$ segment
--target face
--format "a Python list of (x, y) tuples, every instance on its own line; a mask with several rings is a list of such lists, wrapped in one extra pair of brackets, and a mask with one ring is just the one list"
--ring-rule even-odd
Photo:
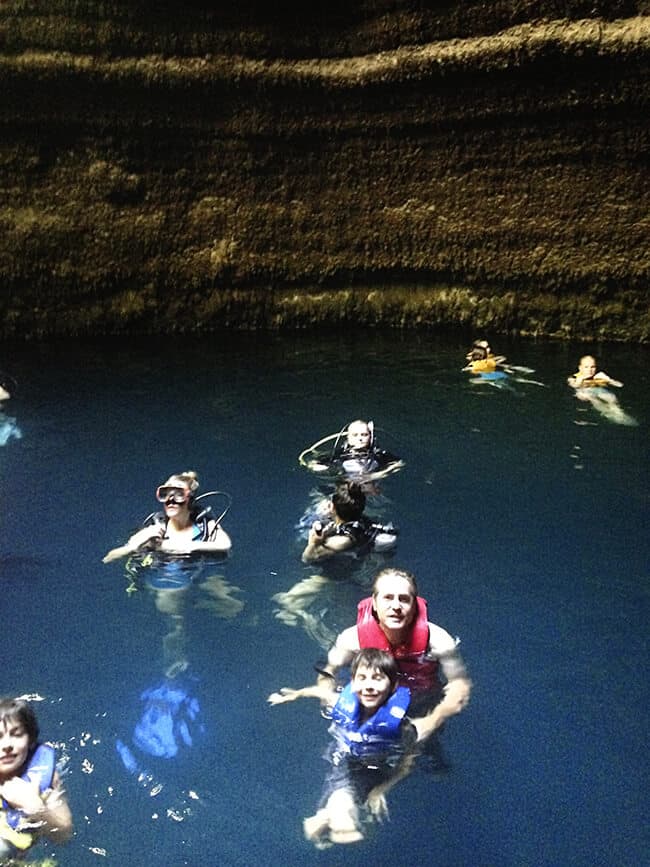
[(596, 363), (595, 359), (591, 356), (585, 356), (580, 360), (579, 371), (583, 376), (592, 377), (596, 374)]
[(403, 576), (388, 574), (381, 577), (378, 582), (373, 600), (375, 609), (380, 625), (386, 629), (393, 630), (400, 630), (406, 627), (413, 621), (416, 611), (416, 600), (409, 583)]
[(166, 516), (171, 517), (177, 515), (183, 510), (187, 510), (190, 497), (190, 491), (188, 486), (180, 481), (176, 480), (172, 477), (163, 485), (158, 488), (156, 494), (157, 498), (160, 502), (164, 503)]
[(355, 422), (349, 426), (347, 436), (347, 442), (350, 447), (354, 449), (363, 449), (368, 448), (371, 438), (371, 434), (368, 425), (362, 422)]
[(377, 669), (360, 664), (352, 681), (352, 690), (357, 696), (362, 707), (368, 710), (376, 710), (386, 701), (392, 692), (393, 687), (387, 675)]
[(0, 781), (5, 781), (19, 773), (27, 761), (30, 745), (28, 732), (18, 720), (6, 720), (0, 723)]

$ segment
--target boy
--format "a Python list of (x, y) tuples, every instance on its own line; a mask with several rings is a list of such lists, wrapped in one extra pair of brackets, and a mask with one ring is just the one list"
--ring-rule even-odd
[(341, 693), (334, 688), (334, 680), (299, 689), (284, 688), (268, 697), (268, 701), (273, 705), (296, 700), (302, 697), (316, 697), (326, 704), (332, 722), (329, 731), (333, 739), (325, 757), (333, 766), (326, 779), (320, 807), (316, 814), (305, 819), (303, 825), (305, 836), (320, 848), (335, 843), (352, 843), (364, 839), (361, 828), (362, 810), (367, 809), (374, 818), (382, 818), (388, 815), (385, 796), (389, 789), (408, 773), (413, 761), (415, 743), (426, 738), (438, 723), (431, 715), (411, 721), (406, 716), (410, 699), (410, 689), (398, 685), (397, 662), (388, 652), (368, 647), (356, 655), (351, 666), (351, 680)]

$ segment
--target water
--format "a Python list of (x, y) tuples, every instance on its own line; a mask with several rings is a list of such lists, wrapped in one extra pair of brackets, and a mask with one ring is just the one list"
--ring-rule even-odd
[[(466, 337), (363, 334), (173, 338), (157, 341), (5, 348), (4, 363), (20, 383), (20, 392), (4, 408), (21, 430), (1, 447), (0, 565), (6, 628), (2, 692), (37, 693), (42, 733), (60, 744), (77, 834), (58, 855), (61, 864), (269, 865), (441, 864), (458, 867), (528, 865), (638, 865), (648, 863), (646, 776), (648, 580), (648, 348), (608, 345), (593, 348), (605, 370), (626, 384), (617, 397), (637, 426), (616, 425), (578, 402), (564, 383), (586, 347), (551, 343), (501, 342), (494, 348), (533, 372), (509, 389), (471, 385), (462, 372)], [(316, 808), (325, 769), (326, 724), (309, 701), (273, 708), (264, 703), (269, 691), (310, 682), (326, 636), (353, 622), (354, 607), (375, 567), (315, 594), (306, 610), (322, 630), (315, 635), (277, 619), (273, 597), (320, 570), (301, 565), (295, 527), (317, 481), (296, 462), (303, 447), (358, 417), (376, 419), (381, 443), (407, 460), (406, 470), (384, 481), (375, 509), (402, 529), (394, 562), (416, 572), (433, 620), (457, 635), (476, 686), (470, 707), (448, 725), (442, 739), (453, 770), (441, 778), (418, 771), (389, 794), (391, 822), (371, 831), (364, 844), (318, 852), (302, 839), (301, 820)], [(123, 563), (102, 565), (101, 555), (124, 539), (155, 506), (153, 490), (171, 471), (197, 469), (204, 489), (222, 488), (235, 498), (224, 524), (234, 540), (234, 554), (226, 564), (207, 564), (189, 592), (167, 601), (143, 586), (129, 595)], [(142, 691), (159, 685), (173, 660), (187, 665), (183, 687), (201, 706), (198, 718), (185, 717), (194, 743), (170, 759), (141, 757), (136, 775), (129, 775), (114, 748), (117, 738), (128, 742), (143, 712)]]

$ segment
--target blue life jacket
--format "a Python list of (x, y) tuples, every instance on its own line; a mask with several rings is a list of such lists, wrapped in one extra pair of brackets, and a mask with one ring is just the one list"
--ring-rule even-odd
[[(0, 812), (0, 858), (3, 864), (5, 858), (21, 858), (23, 853), (34, 844), (34, 834), (29, 830), (20, 830), (21, 820), (27, 818), (21, 810), (10, 806), (6, 800), (2, 798), (2, 808)], [(28, 782), (37, 782), (41, 794), (51, 787), (54, 775), (56, 756), (53, 748), (46, 745), (38, 745), (20, 778)]]
[[(41, 794), (51, 787), (56, 763), (56, 754), (54, 748), (46, 744), (42, 744), (37, 747), (28, 763), (25, 771), (20, 778), (30, 783), (37, 782)], [(8, 824), (15, 829), (24, 815), (20, 810), (10, 807), (3, 798), (2, 806), (5, 811)]]
[(360, 705), (358, 697), (352, 690), (351, 684), (347, 684), (330, 714), (334, 724), (329, 728), (339, 745), (356, 758), (388, 752), (400, 744), (401, 737), (401, 725), (410, 703), (410, 691), (407, 687), (399, 686), (373, 716), (359, 724)]

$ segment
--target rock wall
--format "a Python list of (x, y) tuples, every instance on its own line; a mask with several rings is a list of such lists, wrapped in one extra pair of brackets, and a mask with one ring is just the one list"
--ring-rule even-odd
[(361, 324), (407, 327), (464, 326), (482, 331), (642, 341), (650, 339), (648, 146), (650, 23), (645, 3), (413, 2), (406, 0), (318, 4), (227, 2), (140, 2), (136, 0), (21, 2), (0, 3), (0, 333), (7, 337)]

